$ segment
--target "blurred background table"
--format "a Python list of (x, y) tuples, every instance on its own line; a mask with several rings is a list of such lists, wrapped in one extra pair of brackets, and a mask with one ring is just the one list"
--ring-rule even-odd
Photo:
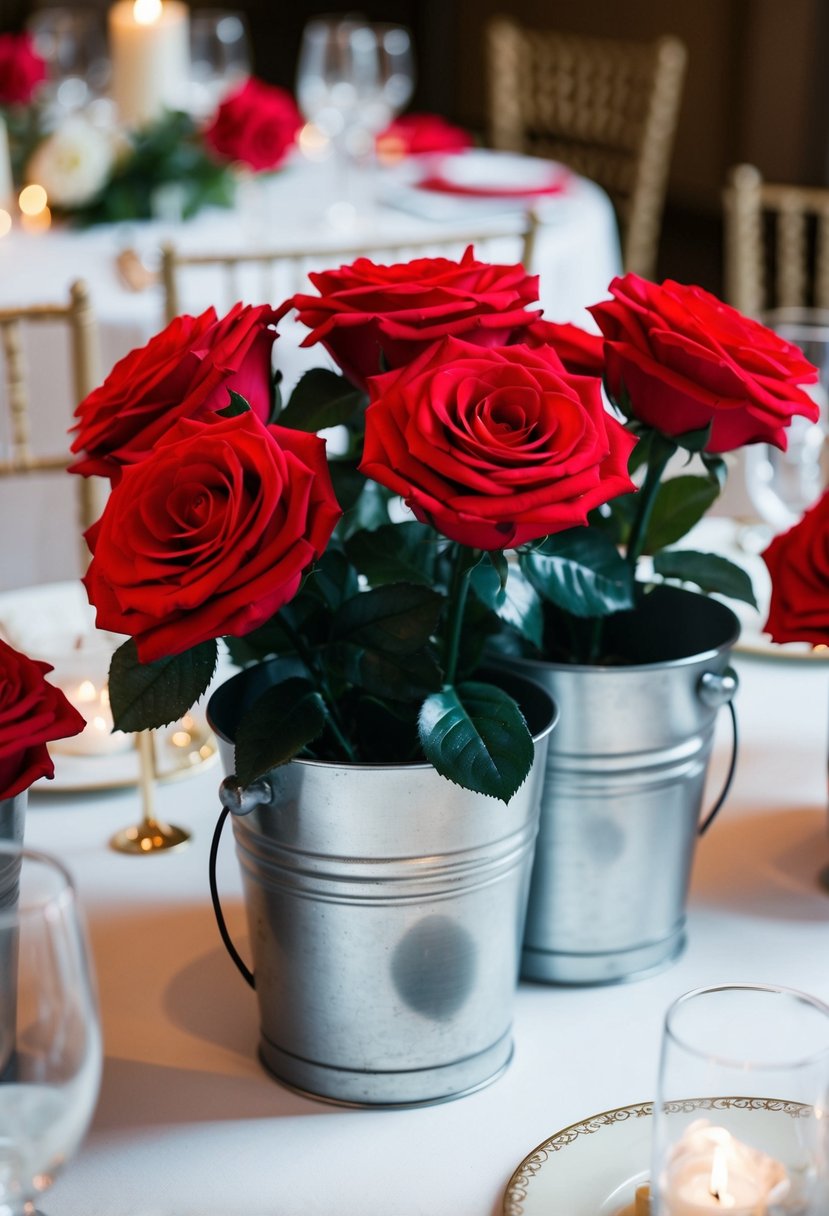
[[(180, 250), (230, 252), (241, 249), (331, 245), (330, 265), (338, 265), (337, 248), (358, 243), (402, 247), (431, 233), (437, 242), (484, 229), (504, 238), (486, 250), (487, 260), (517, 261), (521, 206), (514, 201), (472, 200), (435, 196), (441, 204), (440, 219), (402, 209), (399, 201), (410, 208), (413, 191), (396, 190), (393, 177), (385, 182), (399, 205), (378, 203), (364, 211), (356, 226), (340, 233), (326, 226), (322, 217), (326, 180), (322, 167), (299, 159), (268, 181), (246, 183), (235, 210), (209, 210), (186, 222), (158, 222), (29, 233), (16, 230), (0, 242), (0, 307), (65, 299), (72, 281), (85, 279), (100, 328), (101, 377), (128, 351), (143, 344), (163, 326), (163, 294), (157, 283), (142, 291), (129, 290), (118, 273), (118, 255), (128, 249), (157, 267), (159, 245), (172, 241)], [(542, 305), (548, 319), (588, 321), (585, 307), (605, 296), (610, 280), (621, 268), (615, 215), (607, 195), (590, 181), (570, 174), (565, 189), (539, 203), (540, 228), (533, 267), (540, 275)], [(76, 544), (72, 530), (71, 488), (51, 479), (32, 477), (30, 488), (13, 483), (0, 487), (0, 511), (14, 511), (19, 526), (8, 540), (0, 573), (0, 590), (74, 576)], [(47, 399), (49, 411), (34, 420), (34, 443), (59, 451), (72, 413), (63, 336), (44, 324), (31, 336), (26, 352), (33, 379), (32, 399)], [(297, 352), (303, 332), (286, 319), (275, 351), (288, 389), (304, 368), (326, 361), (322, 349)], [(212, 302), (225, 309), (234, 301), (214, 301), (209, 290), (183, 302), (188, 309), (200, 311)], [(242, 280), (246, 303), (263, 303), (261, 279)]]
[[(736, 781), (722, 816), (698, 847), (689, 909), (687, 950), (675, 965), (652, 978), (620, 986), (570, 989), (521, 984), (517, 1001), (514, 1058), (504, 1077), (478, 1094), (440, 1106), (401, 1112), (343, 1110), (294, 1095), (266, 1075), (256, 1060), (256, 1003), (219, 943), (208, 895), (207, 854), (218, 809), (217, 766), (158, 789), (158, 813), (194, 829), (194, 842), (180, 852), (141, 859), (113, 854), (105, 844), (111, 834), (138, 814), (135, 790), (68, 795), (53, 791), (32, 795), (26, 829), (29, 844), (57, 852), (75, 874), (90, 928), (101, 994), (106, 1060), (99, 1109), (86, 1144), (47, 1197), (51, 1216), (322, 1216), (498, 1216), (507, 1180), (526, 1154), (554, 1132), (600, 1111), (652, 1099), (662, 1016), (671, 999), (696, 986), (743, 980), (794, 986), (829, 1000), (829, 982), (823, 962), (829, 918), (829, 899), (816, 877), (829, 858), (826, 828), (827, 660), (737, 657), (742, 745)], [(219, 881), (232, 932), (244, 953), (247, 945), (239, 875), (228, 832), (220, 854)], [(726, 715), (722, 715), (710, 786), (712, 796), (722, 778), (727, 750)]]

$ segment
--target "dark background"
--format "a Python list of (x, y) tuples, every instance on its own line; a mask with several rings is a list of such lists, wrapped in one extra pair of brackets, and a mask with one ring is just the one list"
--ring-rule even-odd
[[(486, 138), (486, 103), (483, 32), (487, 18), (501, 11), (529, 24), (595, 35), (648, 39), (667, 32), (683, 38), (689, 50), (688, 72), (674, 155), (660, 257), (659, 275), (695, 281), (715, 291), (721, 291), (721, 192), (729, 166), (741, 161), (753, 162), (769, 180), (829, 185), (829, 75), (825, 70), (829, 40), (829, 2), (823, 0), (569, 0), (363, 0), (358, 11), (370, 19), (404, 23), (413, 31), (419, 80), (411, 108), (439, 112)], [(357, 5), (335, 0), (229, 0), (246, 12), (252, 35), (255, 72), (264, 78), (291, 89), (302, 27), (310, 17), (325, 12), (354, 12)], [(0, 0), (0, 30), (18, 28), (39, 0)], [(108, 0), (88, 0), (104, 14)], [(216, 7), (216, 0), (199, 5), (192, 0), (192, 7)]]

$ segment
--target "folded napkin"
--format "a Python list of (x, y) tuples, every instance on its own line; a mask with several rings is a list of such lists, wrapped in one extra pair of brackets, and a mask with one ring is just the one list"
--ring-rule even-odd
[(428, 113), (410, 113), (394, 120), (376, 139), (377, 154), (382, 163), (394, 163), (405, 157), (429, 154), (455, 152), (471, 147), (474, 141), (471, 135), (463, 129), (450, 123), (439, 115)]

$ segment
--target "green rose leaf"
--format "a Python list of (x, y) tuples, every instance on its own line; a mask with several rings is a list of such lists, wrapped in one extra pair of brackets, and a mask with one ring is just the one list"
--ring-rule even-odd
[(529, 551), (519, 553), (519, 564), (530, 583), (541, 596), (566, 611), (580, 617), (604, 616), (633, 606), (633, 574), (608, 535), (593, 526), (566, 530), (549, 537), (541, 545)]
[(213, 640), (204, 642), (178, 655), (148, 663), (140, 663), (134, 639), (129, 639), (113, 654), (109, 676), (109, 695), (115, 728), (128, 733), (159, 728), (181, 718), (207, 689), (215, 670), (217, 659), (217, 643)]
[(272, 687), (256, 702), (240, 722), (237, 732), (235, 752), (236, 776), (243, 785), (248, 785), (271, 769), (287, 763), (322, 733), (326, 723), (326, 709), (323, 699), (308, 681), (294, 676)]
[(374, 697), (394, 702), (412, 702), (440, 689), (443, 681), (443, 674), (430, 647), (424, 647), (410, 653), (393, 653), (374, 647), (343, 643), (334, 651), (340, 671), (347, 682), (355, 685)]
[(344, 603), (334, 619), (333, 637), (393, 655), (411, 654), (424, 646), (433, 634), (444, 606), (444, 596), (425, 586), (407, 583), (396, 583), (359, 593)]
[(502, 584), (498, 571), (490, 565), (482, 563), (471, 573), (471, 582), (473, 590), (481, 602), (497, 614), (499, 619), (514, 628), (538, 648), (542, 650), (544, 619), (541, 599), (520, 568), (515, 565), (510, 571), (506, 587)]
[(506, 804), (523, 782), (531, 769), (534, 753), (532, 738), (523, 716), (515, 701), (496, 686), (469, 680), (456, 686), (448, 686), (427, 698), (421, 707), (418, 726), (421, 745), (427, 758), (441, 775), (466, 788), (498, 798)]
[(699, 522), (719, 495), (719, 485), (709, 478), (690, 475), (683, 475), (666, 479), (660, 486), (656, 495), (653, 511), (648, 529), (644, 552), (655, 553), (681, 539), (695, 524)]
[(655, 556), (653, 562), (655, 572), (665, 579), (674, 579), (695, 584), (707, 593), (715, 593), (744, 602), (756, 608), (757, 604), (750, 578), (744, 570), (729, 560), (717, 554), (705, 553), (688, 550), (668, 550)]
[(279, 424), (303, 431), (315, 432), (321, 429), (345, 424), (360, 410), (365, 401), (365, 395), (343, 376), (325, 368), (316, 368), (305, 373), (294, 389), (287, 404), (279, 418)]
[(411, 521), (398, 524), (388, 524), (371, 531), (364, 529), (351, 535), (345, 543), (346, 555), (372, 586), (401, 582), (433, 586), (436, 549), (436, 539), (433, 530), (421, 523)]
[(700, 453), (705, 450), (710, 440), (713, 423), (711, 422), (704, 427), (697, 430), (685, 432), (675, 437), (676, 445), (690, 453)]
[(250, 405), (246, 398), (234, 390), (228, 389), (230, 401), (228, 406), (223, 409), (215, 412), (221, 417), (230, 418), (250, 411)]

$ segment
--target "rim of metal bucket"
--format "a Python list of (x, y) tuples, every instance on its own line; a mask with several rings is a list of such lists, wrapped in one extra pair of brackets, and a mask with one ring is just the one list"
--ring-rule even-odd
[[(485, 666), (475, 673), (477, 677), (487, 675), (502, 684), (516, 682), (528, 685), (539, 703), (533, 716), (545, 719), (544, 724), (534, 726), (528, 721), (534, 742), (538, 742), (553, 730), (560, 717), (560, 707), (543, 685), (528, 674), (513, 672), (496, 661), (489, 667)], [(224, 702), (235, 700), (234, 693), (251, 679), (262, 679), (279, 666), (282, 660), (272, 659), (256, 666), (243, 669), (222, 683), (210, 696), (206, 709), (206, 716), (210, 729), (224, 742), (234, 746), (236, 740), (217, 724), (215, 716), (216, 706), (224, 707)], [(372, 763), (353, 763), (341, 761), (328, 761), (311, 758), (295, 757), (292, 763), (324, 769), (346, 768), (350, 771), (387, 771), (391, 769), (428, 770), (434, 767), (427, 761)], [(520, 696), (515, 696), (528, 720), (530, 716), (520, 704)]]
[(725, 653), (735, 646), (741, 633), (741, 623), (736, 614), (728, 605), (701, 592), (694, 592), (669, 584), (654, 584), (653, 590), (663, 589), (697, 596), (707, 602), (714, 604), (731, 618), (731, 630), (727, 638), (717, 645), (678, 658), (653, 660), (641, 663), (577, 663), (547, 659), (542, 656), (496, 654), (497, 661), (531, 668), (539, 666), (553, 668), (560, 671), (578, 673), (603, 672), (620, 674), (650, 670), (658, 668), (687, 666), (703, 662)]

